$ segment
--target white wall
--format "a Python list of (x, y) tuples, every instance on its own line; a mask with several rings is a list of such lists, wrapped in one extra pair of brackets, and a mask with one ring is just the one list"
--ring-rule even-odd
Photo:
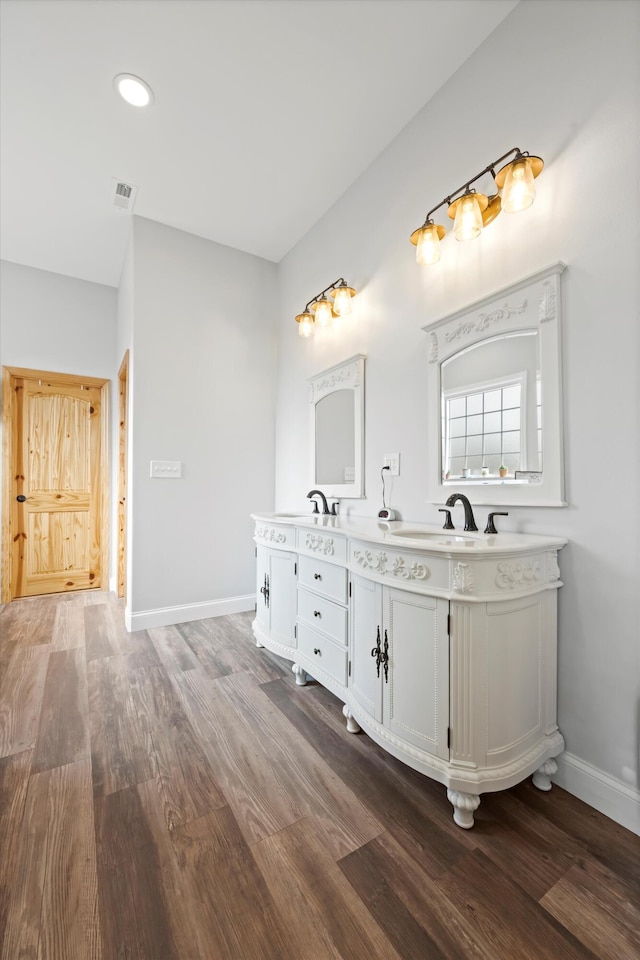
[(116, 290), (108, 286), (68, 277), (6, 261), (0, 261), (0, 365), (111, 379), (112, 394), (116, 367)]
[[(133, 517), (130, 565), (131, 587), (127, 602), (129, 622), (135, 628), (254, 607), (255, 572), (250, 511), (274, 508), (274, 313), (277, 305), (275, 264), (136, 216), (133, 227), (132, 265), (132, 367), (131, 398), (134, 412), (129, 480), (130, 509)], [(150, 459), (181, 461), (184, 476), (179, 480), (150, 479)], [(123, 324), (129, 309), (122, 303)]]
[[(407, 519), (437, 521), (436, 507), (425, 502), (426, 463), (436, 452), (425, 449), (427, 339), (420, 327), (557, 261), (569, 264), (563, 279), (565, 439), (567, 509), (511, 508), (503, 529), (566, 535), (570, 543), (561, 554), (559, 681), (559, 723), (567, 744), (562, 781), (616, 817), (616, 796), (625, 811), (619, 818), (640, 830), (638, 781), (639, 619), (638, 414), (638, 225), (639, 5), (621, 0), (552, 3), (524, 0), (279, 266), (280, 302), (276, 439), (276, 507), (280, 510), (306, 510), (308, 429), (307, 378), (357, 352), (366, 353), (366, 500), (342, 503), (353, 514), (375, 515), (379, 507), (382, 454), (400, 451), (402, 476), (394, 478), (391, 504)], [(523, 215), (502, 215), (477, 242), (459, 243), (448, 236), (439, 265), (419, 269), (408, 239), (431, 206), (514, 145), (546, 159), (535, 205)], [(356, 317), (334, 330), (307, 342), (298, 337), (294, 317), (314, 294), (341, 275), (360, 292), (354, 303)]]
[(4, 365), (46, 370), (53, 372), (108, 378), (114, 376), (116, 335), (116, 292), (114, 288), (0, 260), (0, 362)]

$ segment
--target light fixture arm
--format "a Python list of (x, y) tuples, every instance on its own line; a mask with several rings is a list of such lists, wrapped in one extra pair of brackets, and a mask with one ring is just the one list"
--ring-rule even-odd
[(329, 285), (317, 295), (315, 296), (305, 305), (304, 312), (308, 312), (312, 304), (315, 303), (321, 299), (330, 291), (340, 286), (347, 286), (345, 279), (341, 277)]
[(502, 156), (487, 166), (479, 173), (467, 181), (459, 188), (448, 195), (427, 213), (425, 219), (425, 225), (429, 224), (431, 215), (444, 205), (450, 205), (453, 199), (458, 195), (469, 190), (470, 185), (488, 173), (492, 175), (495, 181), (495, 167), (514, 154), (514, 159), (518, 159), (523, 156), (527, 156), (527, 153), (522, 153), (519, 147), (514, 147)]

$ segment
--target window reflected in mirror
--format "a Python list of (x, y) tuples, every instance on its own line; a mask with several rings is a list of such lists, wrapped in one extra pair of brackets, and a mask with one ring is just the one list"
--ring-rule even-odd
[(486, 339), (461, 350), (442, 363), (441, 401), (442, 481), (452, 483), (460, 479), (490, 483), (535, 482), (542, 473), (542, 399), (538, 333), (534, 330), (507, 334)]

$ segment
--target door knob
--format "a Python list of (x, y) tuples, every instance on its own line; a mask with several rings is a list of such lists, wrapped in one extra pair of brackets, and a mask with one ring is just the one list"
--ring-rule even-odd
[(21, 503), (26, 501), (28, 499), (26, 496), (22, 495), (19, 495), (16, 497), (17, 501)]

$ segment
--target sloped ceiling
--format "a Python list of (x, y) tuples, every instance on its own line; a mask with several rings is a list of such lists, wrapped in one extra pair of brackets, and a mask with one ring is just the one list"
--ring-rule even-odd
[[(4, 259), (114, 286), (118, 284), (131, 218), (110, 205), (110, 187), (114, 176), (139, 187), (134, 213), (277, 262), (302, 237), (517, 4), (518, 0), (1, 0), (1, 252)], [(155, 104), (144, 110), (129, 107), (113, 90), (113, 77), (123, 71), (143, 77), (154, 90)]]

